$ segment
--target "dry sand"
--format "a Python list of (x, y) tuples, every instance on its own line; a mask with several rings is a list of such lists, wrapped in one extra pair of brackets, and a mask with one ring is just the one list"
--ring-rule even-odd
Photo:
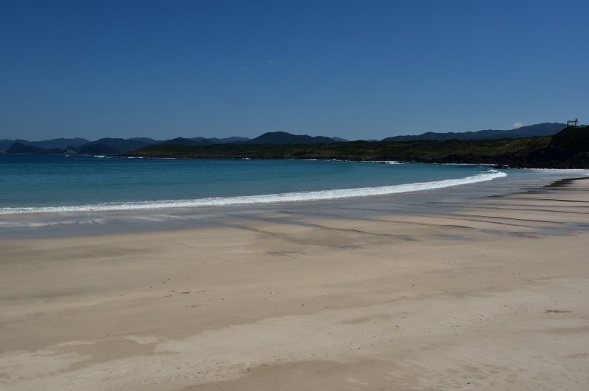
[(444, 212), (351, 219), (299, 216), (267, 211), (233, 222), (231, 227), (83, 237), (0, 241), (0, 390), (561, 390), (589, 390), (589, 180), (580, 180), (535, 192), (480, 199)]

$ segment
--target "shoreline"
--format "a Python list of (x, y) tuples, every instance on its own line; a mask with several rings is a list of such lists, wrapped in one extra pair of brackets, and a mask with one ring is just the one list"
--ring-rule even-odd
[[(337, 198), (315, 199), (304, 199), (296, 201), (278, 200), (260, 203), (192, 206), (173, 206), (151, 209), (89, 210), (75, 210), (43, 212), (25, 212), (0, 214), (0, 236), (7, 239), (79, 236), (116, 233), (148, 232), (223, 226), (225, 221), (237, 215), (253, 215), (277, 209), (282, 209), (294, 214), (306, 213), (310, 210), (335, 216), (342, 210), (348, 210), (347, 217), (362, 218), (365, 213), (389, 214), (420, 213), (422, 208), (446, 203), (449, 208), (460, 202), (470, 202), (474, 199), (499, 196), (524, 190), (553, 185), (561, 181), (589, 178), (589, 170), (552, 170), (532, 169), (540, 172), (540, 175), (526, 173), (527, 169), (506, 170), (509, 175), (489, 180), (421, 190), (414, 190), (385, 194), (375, 194)], [(356, 205), (364, 206), (356, 209)]]
[(487, 192), (470, 187), (395, 197), (290, 205), (268, 205), (251, 211), (210, 209), (180, 221), (174, 213), (159, 216), (163, 223), (148, 213), (137, 215), (135, 223), (125, 222), (122, 214), (114, 214), (94, 231), (75, 221), (61, 229), (56, 225), (37, 236), (22, 234), (35, 228), (26, 226), (11, 239), (0, 240), (0, 385), (9, 389), (183, 390), (410, 389), (414, 390), (461, 389), (584, 390), (589, 381), (586, 369), (589, 364), (589, 267), (586, 261), (586, 243), (589, 238), (589, 178), (569, 178), (538, 188), (520, 187), (520, 191)]
[(391, 185), (349, 188), (339, 188), (320, 190), (310, 190), (278, 193), (234, 196), (223, 196), (192, 199), (116, 202), (105, 204), (95, 204), (74, 206), (18, 207), (0, 209), (0, 215), (14, 216), (21, 214), (27, 215), (50, 213), (56, 214), (73, 213), (103, 213), (130, 212), (137, 211), (151, 213), (176, 209), (193, 209), (211, 207), (254, 207), (262, 205), (271, 205), (346, 200), (369, 197), (386, 196), (394, 196), (398, 194), (428, 191), (455, 187), (489, 181), (506, 176), (502, 171), (492, 171), (454, 179), (447, 179), (422, 182), (414, 182)]

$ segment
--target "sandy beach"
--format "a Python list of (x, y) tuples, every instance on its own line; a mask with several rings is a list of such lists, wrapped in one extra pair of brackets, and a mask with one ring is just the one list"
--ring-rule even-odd
[(304, 214), (269, 208), (212, 226), (110, 234), (0, 239), (0, 390), (535, 390), (588, 390), (589, 386), (589, 179), (578, 179), (526, 192), (474, 199), (465, 204), (427, 208), (411, 213), (338, 214)]

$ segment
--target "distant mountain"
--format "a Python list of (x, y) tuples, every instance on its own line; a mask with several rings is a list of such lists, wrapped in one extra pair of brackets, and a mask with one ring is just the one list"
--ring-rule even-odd
[[(329, 137), (301, 135), (296, 135), (281, 131), (265, 133), (253, 139), (242, 137), (214, 138), (195, 137), (191, 138), (184, 138), (180, 137), (165, 141), (144, 137), (137, 137), (128, 139), (114, 138), (103, 138), (92, 142), (82, 138), (62, 138), (39, 141), (30, 141), (18, 139), (12, 140), (0, 140), (0, 153), (74, 154), (101, 155), (116, 155), (152, 145), (173, 145), (187, 147), (196, 146), (242, 144), (286, 145), (293, 144), (320, 144), (345, 143), (349, 141), (338, 137)], [(415, 141), (474, 140), (523, 138), (541, 136), (552, 136), (567, 126), (561, 123), (543, 123), (510, 130), (484, 130), (460, 133), (455, 132), (445, 133), (428, 132), (420, 135), (411, 135), (391, 137), (386, 138), (381, 141)]]
[(94, 155), (107, 155), (120, 154), (151, 145), (142, 141), (130, 139), (110, 138), (103, 138), (80, 146), (79, 150), (79, 154)]
[(78, 147), (91, 141), (83, 138), (59, 138), (57, 139), (53, 139), (41, 141), (36, 141), (30, 142), (30, 144), (41, 148), (50, 149), (64, 149), (68, 147)]
[(249, 138), (241, 137), (230, 137), (226, 138), (210, 138), (209, 140), (214, 144), (230, 144), (244, 142), (251, 140)]
[(28, 144), (24, 144), (20, 142), (15, 142), (7, 149), (7, 153), (16, 154), (50, 154), (51, 152), (50, 150), (32, 145)]
[(213, 143), (210, 139), (202, 137), (193, 137), (188, 140), (190, 140), (197, 143), (199, 145), (208, 145)]
[(306, 135), (295, 135), (285, 132), (279, 131), (277, 132), (269, 132), (250, 140), (245, 142), (245, 144), (328, 144), (336, 142), (333, 138), (319, 136), (315, 137)]
[(448, 140), (479, 140), (490, 139), (519, 138), (545, 136), (551, 136), (566, 128), (566, 124), (560, 123), (543, 123), (535, 125), (525, 126), (516, 129), (508, 130), (483, 130), (463, 133), (453, 132), (444, 133), (428, 132), (418, 135), (410, 135), (390, 137), (384, 139), (381, 141), (414, 141), (435, 140), (439, 141)]
[(1, 140), (0, 141), (0, 152), (6, 152), (14, 143), (15, 145), (16, 140), (3, 139)]
[(240, 143), (245, 142), (250, 140), (249, 138), (241, 137), (217, 138), (209, 138), (199, 137), (187, 138), (180, 137), (169, 140), (161, 141), (154, 143), (154, 145), (168, 145), (191, 146), (205, 145), (218, 144), (229, 144)]
[(151, 138), (145, 137), (136, 137), (128, 139), (129, 140), (144, 142), (144, 143), (153, 145), (157, 144), (161, 142), (161, 140), (155, 140)]
[(172, 139), (157, 143), (156, 145), (169, 145), (188, 146), (209, 145), (214, 144), (210, 140), (205, 138), (199, 137), (190, 139), (186, 138), (179, 137)]
[(82, 138), (58, 138), (54, 139), (39, 141), (29, 141), (20, 139), (12, 140), (0, 140), (0, 151), (4, 151), (8, 152), (8, 150), (13, 144), (18, 143), (25, 145), (29, 145), (37, 147), (44, 149), (65, 149), (68, 147), (78, 147), (84, 144), (89, 142), (89, 140)]

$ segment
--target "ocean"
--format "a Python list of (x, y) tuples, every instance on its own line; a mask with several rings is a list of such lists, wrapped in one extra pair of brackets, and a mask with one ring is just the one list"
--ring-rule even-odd
[(314, 201), (390, 195), (411, 192), (420, 192), (478, 184), (487, 184), (486, 189), (503, 187), (506, 191), (511, 186), (536, 186), (567, 177), (589, 175), (588, 170), (500, 170), (481, 165), (399, 164), (395, 162), (366, 162), (303, 160), (186, 159), (153, 159), (106, 157), (42, 155), (0, 155), (0, 214), (84, 212), (95, 211), (156, 210), (171, 208), (195, 208), (213, 206), (246, 205)]

